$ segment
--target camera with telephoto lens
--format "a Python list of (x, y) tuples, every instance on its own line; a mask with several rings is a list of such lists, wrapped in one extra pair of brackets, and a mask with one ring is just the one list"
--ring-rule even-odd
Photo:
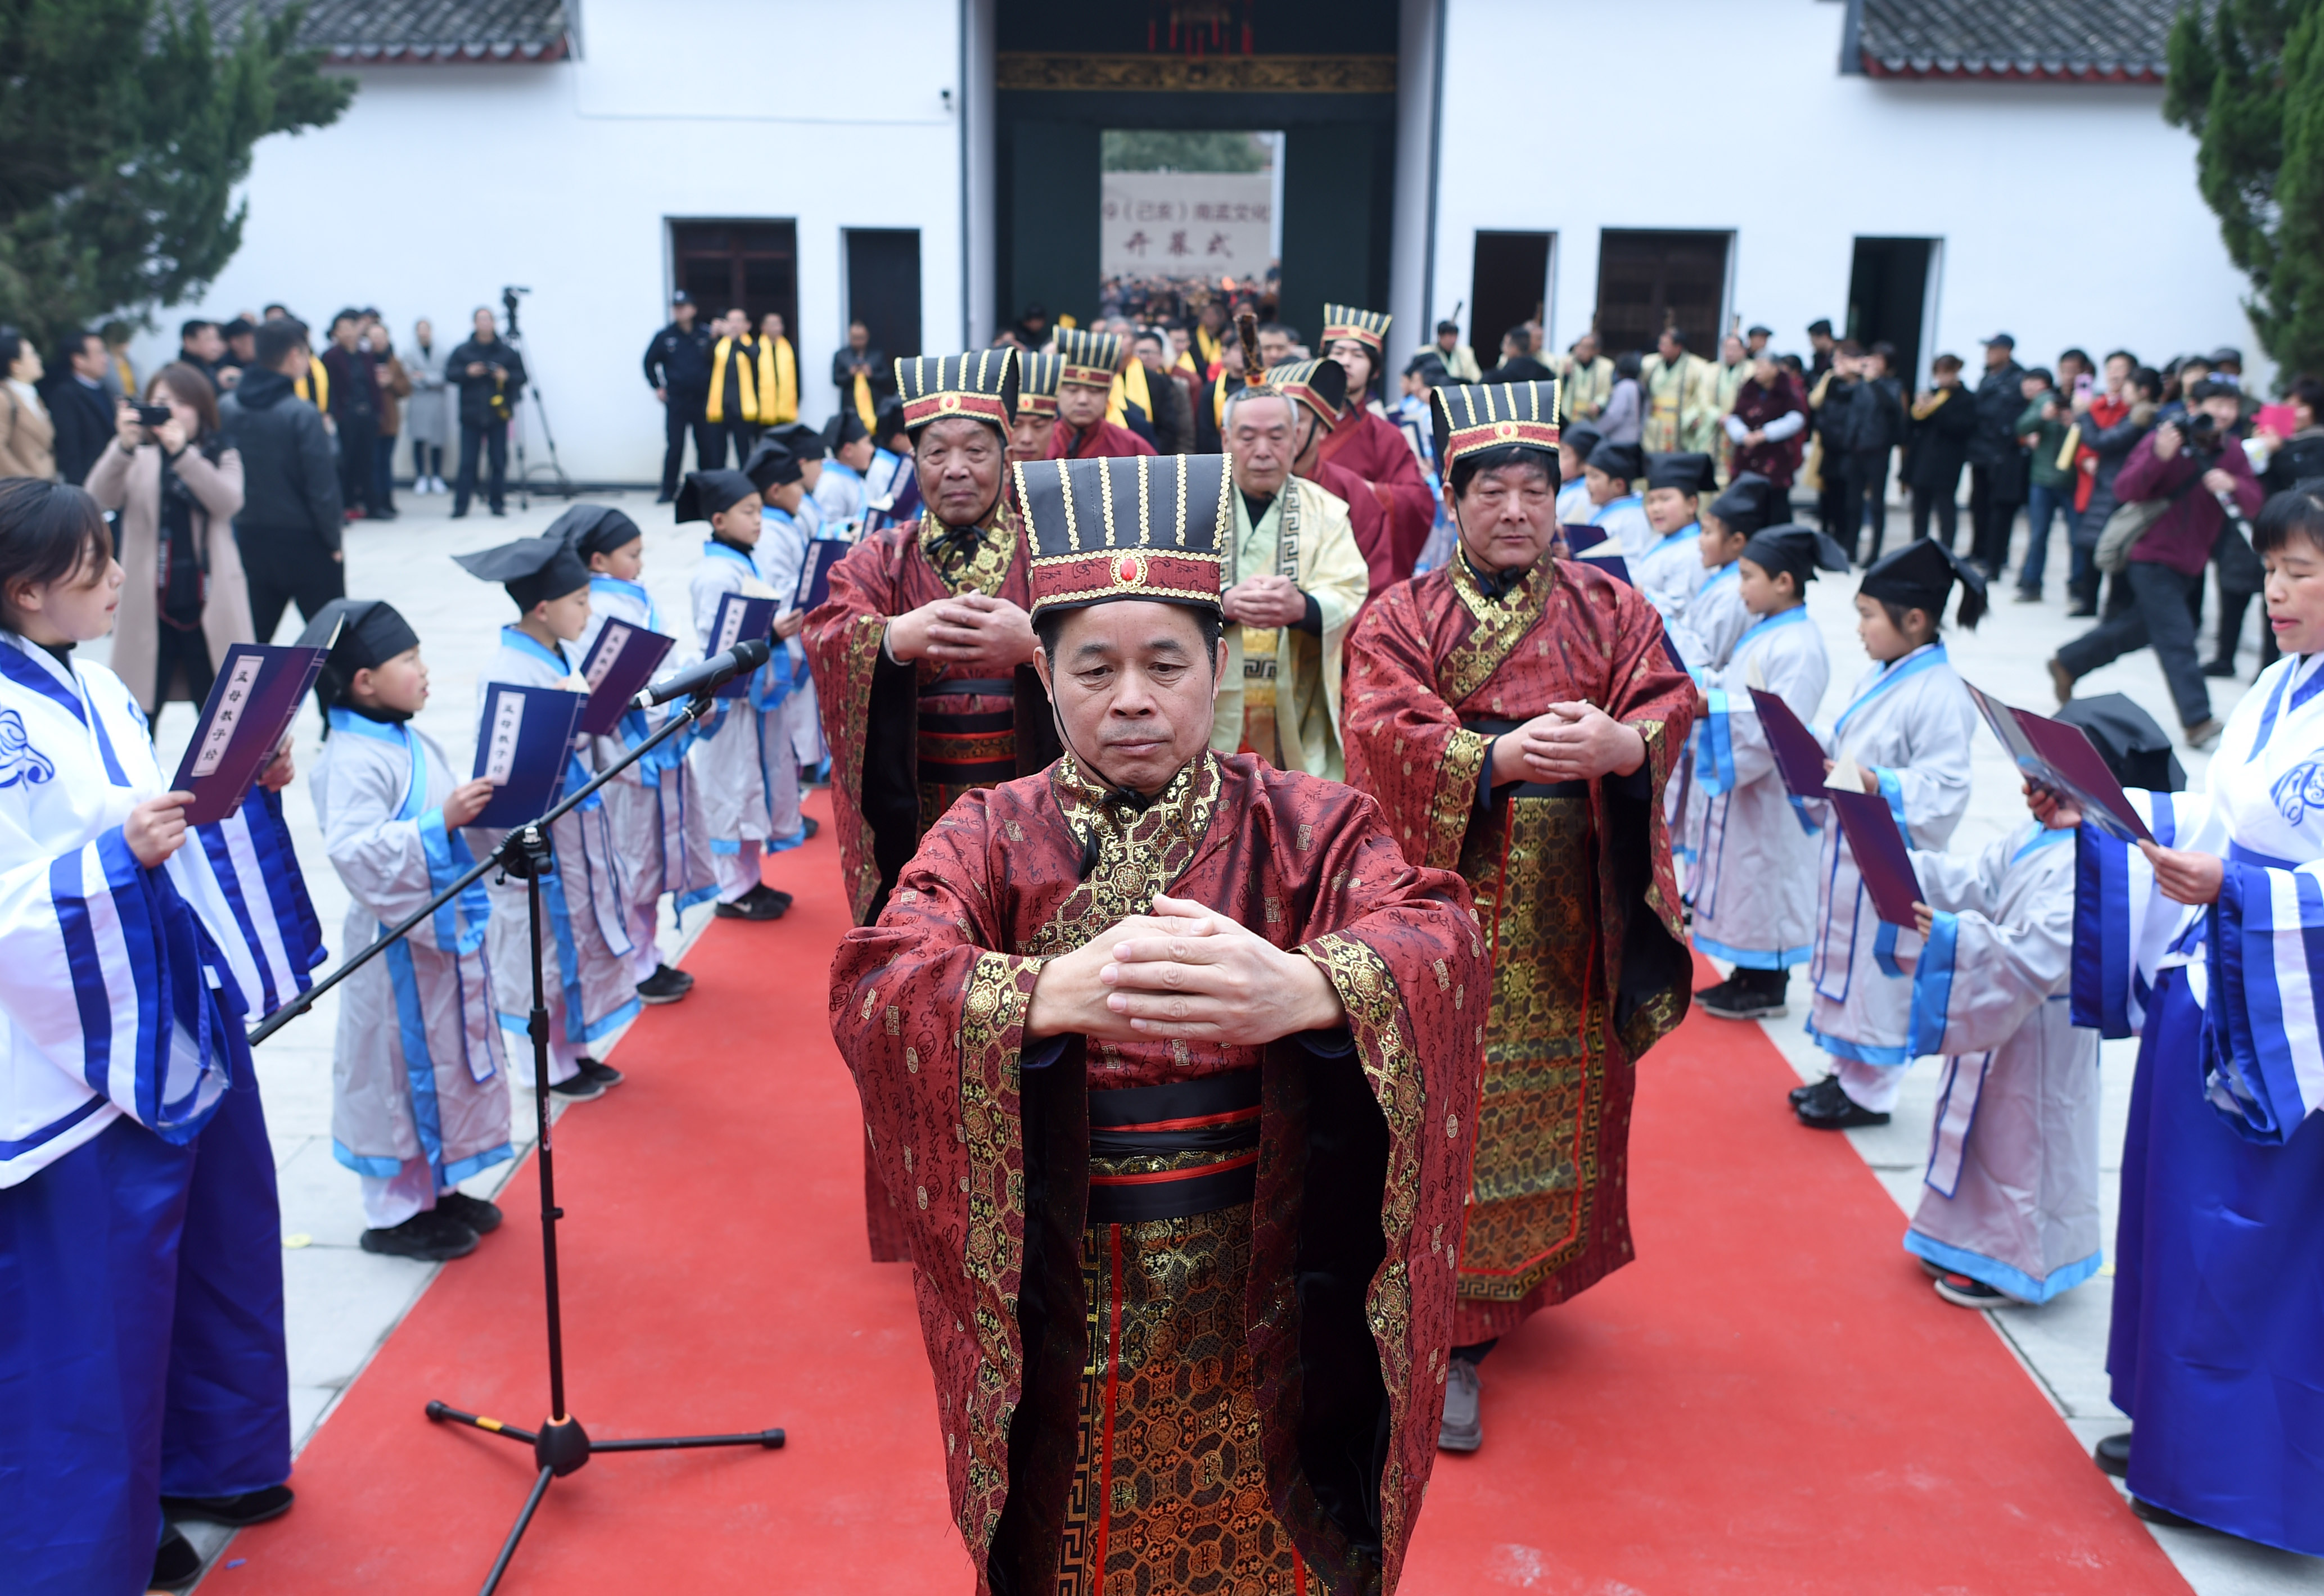
[(2218, 452), (2228, 435), (2218, 427), (2216, 418), (2205, 411), (2194, 411), (2180, 421), (2179, 426), (2184, 444), (2190, 451), (2208, 455)]
[(156, 428), (170, 421), (174, 414), (168, 405), (136, 403), (131, 407), (140, 425), (149, 429)]

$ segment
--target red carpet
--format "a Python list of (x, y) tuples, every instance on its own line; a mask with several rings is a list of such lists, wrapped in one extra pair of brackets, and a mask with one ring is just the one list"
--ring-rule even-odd
[[(1442, 1596), (1499, 1589), (1631, 1596), (1709, 1591), (2183, 1592), (2185, 1587), (1985, 1324), (1937, 1303), (1897, 1245), (1898, 1214), (1847, 1145), (1790, 1126), (1777, 1099), (1791, 1075), (1757, 1032), (1696, 1019), (1646, 1064), (1636, 1131), (1634, 1217), (1642, 1261), (1503, 1342), (1488, 1365), (1488, 1450), (1440, 1462), (1403, 1590)], [(862, 1220), (859, 1112), (825, 1029), (825, 972), (845, 920), (830, 830), (768, 867), (798, 905), (777, 924), (715, 923), (687, 960), (701, 983), (688, 1001), (648, 1011), (617, 1052), (629, 1082), (558, 1126), (570, 1404), (597, 1437), (787, 1427), (787, 1449), (604, 1456), (554, 1486), (503, 1589), (511, 1592), (968, 1592), (968, 1563), (945, 1515), (933, 1397), (904, 1268), (868, 1263)], [(533, 1479), (529, 1448), (423, 1418), (429, 1398), (530, 1427), (546, 1403), (533, 1167), (528, 1161), (501, 1197), (509, 1221), (475, 1256), (447, 1267), (300, 1458), (293, 1513), (237, 1537), (201, 1589), (233, 1595), (475, 1590)]]

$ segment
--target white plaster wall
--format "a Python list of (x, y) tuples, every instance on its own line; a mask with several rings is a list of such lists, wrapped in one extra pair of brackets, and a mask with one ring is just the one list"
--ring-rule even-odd
[(142, 371), (174, 351), (176, 323), (197, 313), (221, 319), (278, 300), (318, 327), (341, 305), (379, 305), (403, 346), (421, 315), (456, 342), (477, 304), (496, 304), (503, 283), (532, 288), (521, 311), (527, 353), (568, 475), (582, 481), (657, 481), (662, 451), (662, 411), (639, 369), (643, 349), (668, 316), (667, 217), (791, 218), (798, 224), (802, 414), (815, 420), (832, 412), (828, 360), (845, 335), (844, 227), (919, 228), (924, 337), (929, 350), (961, 347), (960, 159), (953, 106), (958, 106), (958, 0), (858, 0), (844, 7), (747, 0), (590, 0), (583, 60), (542, 66), (385, 67), (365, 69), (350, 111), (330, 128), (263, 141), (255, 153), (244, 248), (198, 303), (162, 312), (163, 329), (134, 350)]
[[(2193, 139), (2162, 120), (2160, 88), (1881, 81), (1836, 73), (1843, 6), (1814, 0), (1631, 0), (1609, 7), (1526, 0), (1450, 0), (1433, 318), (1469, 293), (1478, 228), (1555, 231), (1551, 339), (1560, 348), (1586, 329), (1595, 303), (1600, 228), (1710, 228), (1736, 232), (1731, 311), (1775, 329), (1777, 348), (1804, 350), (1810, 320), (1844, 318), (1853, 238), (1864, 235), (1943, 238), (1926, 355), (1950, 350), (1977, 368), (1978, 339), (2006, 329), (2030, 364), (2076, 343), (2096, 354), (2123, 345), (2152, 363), (2228, 343), (2244, 348), (2256, 381), (2267, 375), (2240, 303), (2246, 284), (2227, 260), (2215, 219), (2195, 190)], [(1511, 108), (1510, 87), (1517, 82), (1565, 86), (1527, 113)]]

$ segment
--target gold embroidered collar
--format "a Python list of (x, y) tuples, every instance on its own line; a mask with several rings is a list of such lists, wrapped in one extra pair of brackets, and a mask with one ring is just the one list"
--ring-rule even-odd
[(1215, 809), (1222, 779), (1217, 758), (1206, 747), (1142, 810), (1111, 799), (1112, 789), (1092, 780), (1069, 753), (1053, 767), (1053, 784), (1064, 818), (1084, 853), (1083, 882), (1025, 952), (1034, 954), (1066, 951), (1129, 915), (1149, 912), (1152, 898), (1185, 873), (1203, 841)]
[(955, 594), (972, 589), (997, 598), (1017, 552), (1020, 528), (1005, 492), (990, 525), (952, 528), (940, 521), (931, 510), (920, 521), (917, 541), (921, 553), (939, 577)]

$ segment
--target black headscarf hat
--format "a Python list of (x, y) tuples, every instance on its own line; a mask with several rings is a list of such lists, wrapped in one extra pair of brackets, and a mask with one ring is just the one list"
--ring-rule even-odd
[(1965, 628), (1974, 630), (1986, 608), (1986, 579), (1984, 574), (1934, 540), (1923, 538), (1914, 540), (1874, 564), (1866, 573), (1858, 592), (1876, 600), (1924, 610), (1940, 620), (1952, 586), (1957, 581), (1963, 589), (1955, 619)]
[(327, 711), (343, 699), (355, 674), (365, 669), (376, 669), (402, 652), (419, 646), (420, 640), (403, 616), (384, 600), (338, 599), (328, 602), (296, 639), (298, 646), (329, 650), (315, 685), (318, 704)]
[(610, 554), (642, 538), (641, 530), (625, 512), (609, 505), (575, 504), (552, 521), (544, 535), (564, 539), (585, 561), (594, 555)]
[(480, 551), (452, 556), (464, 569), (481, 579), (501, 583), (521, 612), (528, 613), (540, 602), (558, 599), (588, 586), (591, 574), (562, 534), (546, 534), (540, 537), (523, 539)]
[(1795, 592), (1803, 592), (1807, 583), (1815, 579), (1818, 570), (1844, 572), (1849, 567), (1846, 552), (1835, 540), (1821, 531), (1793, 523), (1758, 530), (1748, 539), (1739, 558), (1748, 558), (1772, 576), (1787, 572), (1793, 576)]
[(678, 523), (706, 520), (746, 499), (756, 499), (761, 491), (750, 476), (740, 471), (720, 469), (690, 473), (681, 486), (673, 509)]

